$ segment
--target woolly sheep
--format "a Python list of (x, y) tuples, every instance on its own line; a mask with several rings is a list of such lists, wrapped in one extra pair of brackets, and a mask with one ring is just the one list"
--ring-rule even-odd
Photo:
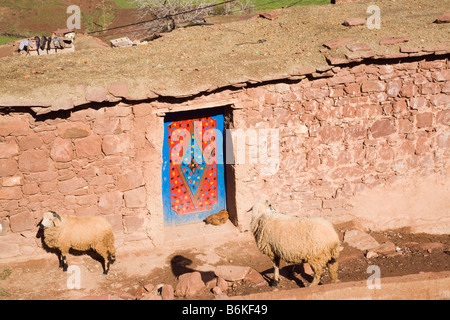
[(60, 215), (52, 211), (44, 213), (40, 226), (43, 230), (44, 242), (49, 248), (53, 248), (59, 250), (59, 261), (63, 271), (67, 271), (68, 265), (66, 260), (66, 256), (71, 248), (80, 251), (86, 251), (91, 249), (95, 251), (104, 258), (103, 267), (104, 274), (108, 274), (110, 263), (115, 262), (115, 256), (114, 237), (110, 224), (102, 217), (79, 217), (67, 215)]
[(314, 273), (314, 278), (310, 286), (318, 285), (321, 277), (323, 268), (327, 264), (332, 282), (336, 282), (338, 277), (338, 264), (339, 248), (340, 244), (338, 236), (330, 222), (320, 218), (299, 218), (277, 213), (271, 206), (267, 199), (261, 199), (252, 207), (251, 227), (258, 249), (272, 260), (274, 268), (274, 280), (271, 286), (277, 286), (279, 282), (279, 266), (281, 258), (288, 263), (309, 263)]

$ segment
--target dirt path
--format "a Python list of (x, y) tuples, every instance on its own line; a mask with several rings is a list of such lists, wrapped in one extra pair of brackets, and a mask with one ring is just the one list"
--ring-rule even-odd
[[(214, 278), (214, 270), (216, 265), (229, 265), (250, 266), (260, 272), (269, 283), (274, 273), (270, 260), (259, 252), (249, 234), (230, 235), (225, 233), (218, 238), (199, 242), (188, 240), (183, 247), (170, 245), (155, 249), (130, 252), (118, 249), (117, 260), (112, 266), (109, 275), (103, 275), (101, 263), (87, 254), (69, 255), (69, 264), (79, 267), (81, 289), (69, 289), (73, 273), (64, 273), (59, 269), (56, 256), (50, 253), (46, 259), (17, 263), (0, 264), (0, 299), (79, 299), (87, 296), (91, 298), (133, 298), (140, 287), (150, 283), (156, 286), (160, 284), (170, 284), (175, 288), (178, 276), (186, 272), (199, 271), (204, 282)], [(364, 280), (370, 275), (366, 273), (368, 265), (376, 265), (380, 267), (382, 277), (389, 277), (427, 272), (450, 271), (450, 235), (442, 235), (410, 234), (397, 231), (390, 231), (382, 233), (370, 233), (378, 242), (391, 241), (402, 250), (395, 254), (369, 259), (365, 258), (363, 252), (342, 243), (343, 248), (340, 259), (339, 278), (342, 282)], [(229, 297), (245, 295), (254, 293), (291, 289), (306, 286), (312, 278), (305, 273), (301, 265), (291, 266), (282, 263), (280, 272), (281, 280), (279, 287), (275, 289), (269, 286), (256, 286), (237, 282), (226, 292)], [(195, 299), (215, 299), (210, 291), (205, 289)], [(329, 284), (329, 274), (325, 273), (321, 282)]]

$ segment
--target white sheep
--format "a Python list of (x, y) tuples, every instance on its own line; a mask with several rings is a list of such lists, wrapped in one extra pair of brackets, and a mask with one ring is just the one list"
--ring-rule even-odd
[(82, 251), (93, 250), (103, 257), (103, 274), (108, 274), (110, 263), (115, 262), (115, 256), (114, 237), (111, 226), (103, 217), (94, 216), (90, 217), (79, 217), (67, 215), (60, 215), (52, 211), (44, 213), (40, 226), (43, 230), (44, 242), (49, 248), (53, 248), (59, 250), (59, 261), (63, 271), (67, 271), (68, 263), (67, 265), (66, 256), (71, 248), (77, 250)]
[(332, 282), (336, 282), (338, 277), (338, 261), (340, 242), (337, 234), (330, 222), (320, 218), (299, 218), (277, 213), (272, 208), (268, 200), (262, 198), (252, 207), (251, 227), (258, 249), (272, 260), (274, 268), (274, 280), (271, 286), (277, 286), (279, 282), (279, 269), (280, 259), (284, 260), (288, 263), (309, 263), (314, 273), (314, 278), (310, 286), (318, 285), (321, 277), (323, 268), (327, 264)]

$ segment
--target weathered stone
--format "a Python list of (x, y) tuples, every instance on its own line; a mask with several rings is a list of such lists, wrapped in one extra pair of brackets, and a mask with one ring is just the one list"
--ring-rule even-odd
[(390, 45), (404, 42), (408, 42), (410, 39), (409, 37), (405, 37), (399, 36), (401, 37), (387, 37), (380, 39), (379, 45)]
[(4, 187), (0, 188), (0, 200), (18, 200), (22, 198), (22, 192), (20, 187), (18, 186), (14, 186), (16, 187)]
[(365, 25), (366, 23), (366, 19), (360, 18), (347, 18), (343, 23), (344, 26), (358, 26)]
[(266, 18), (264, 19), (272, 20), (276, 19), (278, 15), (278, 11), (262, 11), (264, 12), (259, 12), (259, 17)]
[(450, 149), (450, 133), (443, 133), (437, 137), (437, 144), (439, 148), (448, 149)]
[(321, 128), (319, 132), (321, 140), (322, 143), (326, 144), (339, 141), (343, 138), (343, 134), (344, 130), (340, 127), (327, 124)]
[(118, 97), (127, 98), (129, 94), (128, 85), (128, 83), (124, 82), (112, 82), (109, 88), (109, 92), (114, 96)]
[(6, 136), (11, 135), (16, 136), (27, 135), (30, 131), (29, 124), (27, 120), (22, 118), (8, 118), (0, 117), (0, 136)]
[(376, 254), (386, 255), (391, 254), (396, 252), (396, 247), (394, 243), (390, 241), (388, 241), (386, 242), (381, 244), (375, 247), (371, 248), (371, 251), (378, 253)]
[(138, 168), (131, 170), (120, 175), (118, 175), (117, 180), (117, 188), (121, 191), (125, 191), (137, 188), (144, 185), (144, 179), (142, 170)]
[(19, 186), (23, 185), (23, 177), (21, 176), (13, 176), (11, 177), (4, 177), (3, 180), (3, 184), (2, 182), (3, 187), (8, 187)]
[(86, 89), (85, 98), (87, 101), (96, 102), (102, 102), (106, 100), (107, 96), (107, 91), (105, 88), (99, 87), (87, 87)]
[(84, 179), (75, 177), (74, 178), (67, 180), (58, 182), (58, 190), (62, 193), (69, 193), (77, 190), (78, 189), (87, 187), (87, 183)]
[(15, 174), (18, 166), (16, 161), (12, 159), (0, 159), (0, 177), (11, 176)]
[(351, 37), (349, 38), (342, 38), (331, 40), (323, 44), (326, 47), (330, 49), (336, 49), (340, 47), (346, 43), (352, 40), (354, 40), (355, 39)]
[(59, 162), (67, 162), (73, 159), (73, 153), (72, 142), (69, 140), (58, 137), (54, 140), (50, 154), (51, 157), (54, 161)]
[(371, 128), (371, 131), (373, 138), (377, 138), (389, 135), (395, 132), (395, 128), (388, 119), (384, 119), (386, 120), (381, 120), (375, 121)]
[(121, 192), (117, 191), (113, 191), (106, 193), (102, 194), (99, 198), (98, 205), (100, 213), (105, 214), (112, 214), (120, 211), (120, 210), (123, 206), (123, 195)]
[(345, 46), (349, 49), (349, 50), (353, 52), (360, 51), (370, 51), (371, 49), (372, 48), (368, 45), (364, 43), (352, 43), (354, 44), (349, 44)]
[(251, 269), (250, 267), (248, 272), (243, 279), (244, 283), (246, 283), (258, 286), (264, 286), (269, 284), (259, 272), (252, 268)]
[(227, 281), (235, 281), (242, 280), (246, 276), (250, 269), (249, 267), (237, 266), (220, 265), (215, 268), (215, 273), (217, 277), (220, 277)]
[(0, 142), (0, 159), (9, 159), (19, 153), (19, 148), (17, 144), (13, 142)]
[(19, 143), (18, 143), (21, 150), (23, 151), (31, 149), (39, 148), (42, 144), (42, 139), (41, 141), (40, 137), (35, 134), (30, 134), (32, 135), (29, 135), (22, 137), (19, 138)]
[(43, 150), (29, 150), (23, 152), (19, 157), (18, 165), (19, 163), (19, 169), (23, 172), (40, 172), (48, 170), (48, 157), (47, 153)]
[(443, 14), (437, 18), (434, 22), (437, 23), (450, 23), (450, 13), (445, 13)]
[(436, 249), (440, 249), (444, 247), (443, 243), (437, 242), (428, 242), (424, 243), (420, 243), (414, 244), (410, 246), (410, 249), (414, 251), (426, 251), (430, 253), (434, 250)]
[(351, 230), (344, 233), (344, 242), (345, 242), (351, 246), (363, 251), (372, 249), (379, 246), (379, 243), (372, 237), (366, 233), (358, 230)]
[(410, 99), (410, 107), (411, 109), (420, 110), (424, 109), (427, 107), (428, 103), (425, 97), (420, 96), (418, 97), (414, 97)]
[(146, 192), (145, 187), (142, 187), (124, 192), (124, 194), (125, 206), (129, 208), (141, 208), (146, 206)]
[(102, 143), (102, 139), (97, 135), (93, 134), (89, 136), (84, 138), (78, 139), (74, 141), (77, 158), (82, 158), (87, 157), (85, 158), (95, 157), (101, 155), (102, 155), (102, 149), (101, 145)]
[(416, 114), (416, 126), (419, 128), (430, 127), (432, 126), (432, 122), (433, 116), (431, 112), (423, 112), (425, 113), (420, 113)]
[(164, 284), (161, 289), (161, 294), (162, 300), (173, 300), (174, 298), (174, 290), (172, 286), (168, 284)]
[(127, 151), (132, 148), (133, 145), (130, 136), (126, 134), (121, 134), (119, 135), (108, 135), (103, 138), (102, 144), (102, 148), (103, 152), (107, 155), (119, 154)]
[(364, 92), (378, 92), (383, 91), (385, 90), (385, 86), (383, 82), (379, 81), (364, 81), (362, 82), (361, 91)]
[(178, 281), (175, 290), (174, 295), (178, 297), (188, 297), (186, 298), (192, 297), (199, 293), (201, 290), (205, 288), (205, 284), (202, 280), (200, 272), (195, 272), (187, 273), (183, 274), (178, 277)]
[(90, 133), (90, 129), (88, 125), (82, 122), (66, 122), (64, 123), (58, 124), (57, 129), (58, 127), (58, 135), (62, 138), (67, 139), (71, 139), (87, 137)]
[(22, 212), (17, 214), (10, 217), (10, 227), (12, 232), (19, 232), (27, 230), (30, 230), (34, 228), (36, 224), (33, 215), (29, 213), (31, 212), (25, 211), (27, 212)]

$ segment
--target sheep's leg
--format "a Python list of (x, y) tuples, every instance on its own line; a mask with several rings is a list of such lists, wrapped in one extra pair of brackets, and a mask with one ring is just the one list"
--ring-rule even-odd
[(271, 285), (273, 287), (277, 287), (279, 282), (279, 273), (280, 257), (275, 256), (273, 259), (274, 275), (274, 279)]
[(97, 253), (102, 256), (103, 260), (103, 274), (107, 275), (108, 273), (110, 264), (108, 251), (106, 248), (102, 247), (103, 248), (97, 248)]
[(333, 258), (329, 261), (328, 261), (327, 265), (331, 280), (332, 283), (336, 283), (338, 280), (338, 262)]
[(309, 261), (309, 263), (314, 273), (314, 277), (312, 283), (311, 281), (310, 287), (314, 286), (318, 284), (319, 284), (323, 272), (323, 268), (324, 264), (319, 261), (313, 261), (315, 262)]
[(68, 265), (66, 255), (68, 254), (68, 250), (61, 250), (60, 253), (59, 257), (60, 267), (62, 267), (64, 272), (66, 272), (68, 268)]

